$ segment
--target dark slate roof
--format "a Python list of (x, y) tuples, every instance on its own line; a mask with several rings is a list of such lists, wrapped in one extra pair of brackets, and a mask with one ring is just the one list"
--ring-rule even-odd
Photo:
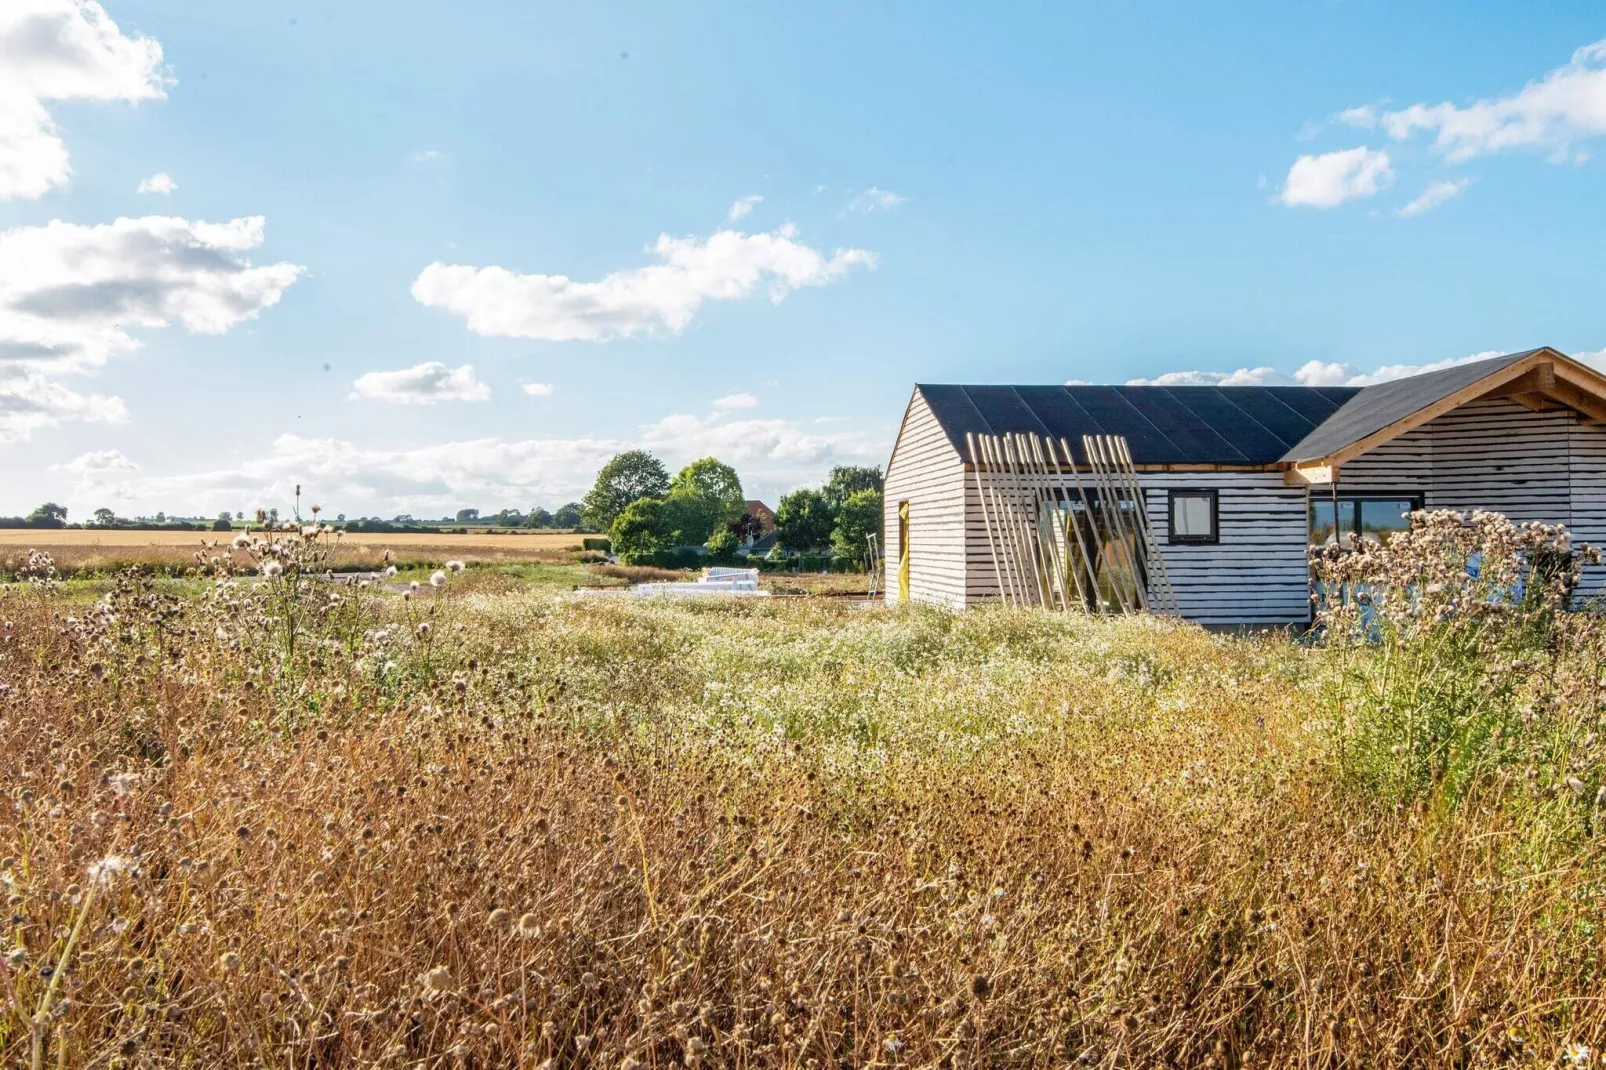
[(1083, 434), (1121, 435), (1126, 438), (1136, 465), (1203, 465), (1258, 466), (1274, 464), (1361, 392), (1354, 387), (1248, 386), (998, 386), (920, 385), (916, 388), (925, 398), (959, 455), (969, 461), (966, 433), (1034, 432), (1068, 440), (1077, 463), (1086, 463), (1080, 444)]
[(1416, 375), (1364, 388), (1279, 459), (1288, 462), (1316, 461), (1361, 440), (1538, 351), (1530, 350)]

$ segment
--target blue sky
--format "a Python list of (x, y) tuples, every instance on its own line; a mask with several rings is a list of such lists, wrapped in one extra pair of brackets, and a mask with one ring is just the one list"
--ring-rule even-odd
[(645, 444), (673, 466), (710, 452), (736, 464), (751, 495), (769, 500), (841, 463), (884, 463), (912, 383), (1157, 379), (1338, 382), (1547, 343), (1579, 356), (1606, 348), (1602, 261), (1606, 216), (1606, 16), (1597, 5), (1301, 4), (832, 4), (236, 3), (166, 0), (12, 0), (0, 14), (0, 439), (6, 514), (55, 497), (81, 517), (102, 504), (125, 514), (284, 507), (296, 482), (333, 511), (383, 515), (557, 504), (579, 496), (613, 450)]

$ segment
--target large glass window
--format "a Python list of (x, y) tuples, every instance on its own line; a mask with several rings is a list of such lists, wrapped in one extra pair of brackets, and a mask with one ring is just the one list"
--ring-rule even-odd
[(1420, 507), (1420, 499), (1411, 495), (1351, 497), (1340, 496), (1336, 503), (1328, 496), (1313, 491), (1310, 501), (1310, 544), (1314, 546), (1338, 543), (1344, 546), (1354, 546), (1357, 540), (1384, 541), (1391, 533), (1407, 529), (1409, 525), (1408, 514)]
[(1218, 493), (1215, 489), (1201, 490), (1172, 490), (1169, 494), (1169, 541), (1173, 543), (1214, 543), (1218, 541)]

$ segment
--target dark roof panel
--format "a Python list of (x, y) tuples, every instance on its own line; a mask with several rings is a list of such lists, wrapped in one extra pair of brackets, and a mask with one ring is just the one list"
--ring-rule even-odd
[[(1089, 434), (1124, 435), (1136, 463), (1146, 465), (1268, 465), (1276, 462), (1290, 443), (1309, 434), (1321, 420), (1338, 408), (1339, 402), (1310, 388), (1110, 386), (999, 386), (922, 385), (918, 388), (961, 457), (968, 459), (966, 433), (1034, 432), (1068, 440), (1081, 463), (1081, 436)], [(1301, 401), (1289, 401), (1288, 391), (1298, 392)]]
[(1480, 361), (1471, 362), (1366, 387), (1348, 399), (1334, 414), (1305, 436), (1279, 459), (1286, 462), (1319, 460), (1369, 436), (1537, 352), (1531, 350)]

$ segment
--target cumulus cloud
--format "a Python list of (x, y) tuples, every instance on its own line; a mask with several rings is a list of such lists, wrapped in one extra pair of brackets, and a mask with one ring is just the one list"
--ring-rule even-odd
[(1374, 196), (1392, 180), (1393, 172), (1387, 151), (1361, 147), (1318, 155), (1300, 155), (1290, 169), (1281, 194), (1282, 204), (1291, 207), (1302, 206), (1331, 209), (1350, 200)]
[(733, 203), (728, 212), (728, 221), (735, 222), (747, 216), (755, 206), (764, 200), (763, 196), (754, 194), (742, 197)]
[(724, 420), (717, 416), (705, 418), (689, 414), (669, 415), (642, 428), (642, 443), (649, 448), (666, 450), (678, 456), (691, 457), (714, 455), (729, 462), (770, 462), (790, 466), (817, 466), (835, 460), (867, 460), (881, 457), (883, 444), (854, 431), (823, 433), (805, 431), (794, 421), (782, 419)]
[(160, 328), (176, 322), (196, 333), (220, 334), (277, 303), (285, 290), (298, 279), (304, 269), (288, 262), (254, 267), (243, 255), (264, 241), (263, 217), (240, 218), (224, 223), (193, 222), (178, 218), (151, 216), (89, 226), (54, 221), (45, 225), (0, 231), (0, 360), (80, 372), (98, 366), (114, 354), (139, 347), (131, 328)]
[(751, 393), (742, 392), (728, 394), (713, 401), (712, 408), (717, 411), (725, 411), (758, 407), (759, 399)]
[(7, 0), (0, 4), (0, 198), (36, 198), (67, 181), (71, 173), (68, 152), (47, 109), (46, 102), (76, 100), (136, 102), (162, 98), (171, 81), (162, 63), (162, 48), (155, 39), (125, 35), (99, 4), (88, 0)]
[(158, 172), (142, 180), (135, 191), (139, 194), (153, 194), (168, 195), (177, 190), (177, 183), (165, 172)]
[(1485, 351), (1461, 357), (1417, 365), (1399, 364), (1384, 365), (1369, 371), (1347, 363), (1310, 360), (1290, 374), (1269, 367), (1241, 368), (1231, 372), (1189, 371), (1169, 372), (1153, 378), (1128, 380), (1128, 385), (1149, 385), (1172, 386), (1195, 385), (1240, 386), (1246, 385), (1366, 386), (1503, 355), (1497, 351)]
[(549, 383), (535, 382), (521, 383), (521, 389), (526, 393), (532, 396), (541, 397), (551, 396), (554, 391), (553, 385)]
[(489, 387), (477, 379), (473, 366), (465, 364), (453, 370), (440, 362), (424, 362), (409, 368), (366, 373), (355, 380), (351, 397), (400, 404), (432, 404), (445, 401), (484, 401), (490, 398)]
[(284, 435), (233, 466), (163, 475), (94, 468), (95, 494), (147, 508), (200, 513), (288, 502), (297, 485), (350, 514), (366, 511), (435, 513), (494, 502), (562, 501), (582, 496), (605, 460), (624, 449), (647, 448), (660, 456), (671, 469), (708, 454), (738, 464), (749, 488), (793, 486), (821, 479), (831, 464), (883, 461), (892, 434), (872, 435), (846, 430), (822, 433), (785, 419), (727, 421), (678, 413), (642, 426), (636, 435), (516, 440), (486, 438), (399, 449), (376, 449), (341, 439)]
[(745, 299), (763, 287), (776, 304), (796, 289), (833, 283), (857, 266), (874, 267), (874, 255), (862, 249), (840, 249), (828, 256), (797, 240), (798, 229), (790, 223), (772, 232), (751, 234), (722, 229), (706, 238), (661, 236), (650, 250), (663, 262), (613, 273), (596, 282), (578, 282), (561, 275), (519, 274), (502, 267), (478, 267), (433, 263), (423, 270), (412, 285), (413, 298), (427, 306), (445, 309), (465, 318), (470, 330), (480, 335), (532, 338), (554, 341), (601, 341), (644, 335), (678, 334), (688, 326), (705, 301)]
[(152, 216), (87, 227), (58, 221), (0, 232), (0, 435), (25, 438), (32, 430), (72, 419), (116, 422), (127, 417), (120, 399), (80, 394), (57, 381), (64, 374), (94, 371), (115, 355), (137, 349), (141, 344), (132, 331), (178, 324), (195, 333), (220, 334), (277, 303), (304, 270), (288, 262), (256, 267), (243, 255), (263, 242), (264, 222), (260, 216), (215, 223)]
[(1606, 134), (1606, 39), (1579, 48), (1567, 63), (1513, 93), (1461, 107), (1451, 103), (1420, 104), (1382, 113), (1377, 119), (1393, 139), (1405, 140), (1421, 132), (1432, 136), (1434, 147), (1452, 161), (1465, 161), (1475, 157), (1508, 150), (1549, 150), (1556, 161), (1565, 160), (1574, 142)]
[(1396, 211), (1396, 215), (1403, 217), (1410, 217), (1421, 214), (1460, 195), (1470, 186), (1472, 179), (1463, 179), (1455, 181), (1441, 181), (1430, 183), (1418, 197)]
[(906, 202), (907, 198), (898, 194), (872, 186), (856, 195), (848, 204), (848, 211), (865, 214), (890, 210)]
[(66, 421), (122, 423), (127, 421), (127, 408), (121, 398), (79, 393), (35, 369), (6, 364), (0, 357), (0, 444), (28, 439), (35, 430), (56, 426)]
[(51, 467), (56, 470), (64, 471), (87, 478), (109, 472), (130, 471), (138, 470), (139, 466), (117, 449), (107, 449), (83, 453), (71, 461)]

